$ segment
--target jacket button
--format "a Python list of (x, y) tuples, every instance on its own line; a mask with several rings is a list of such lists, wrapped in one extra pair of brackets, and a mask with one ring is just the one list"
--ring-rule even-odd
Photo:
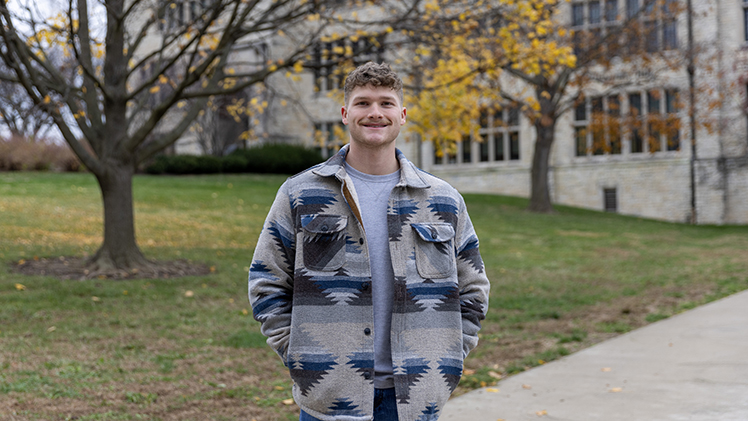
[(368, 380), (369, 379), (371, 378), (371, 373), (368, 371), (364, 373), (364, 378)]
[(362, 285), (362, 291), (367, 291), (369, 289), (370, 285), (370, 283), (368, 282), (363, 282)]
[(365, 328), (364, 331), (365, 335), (367, 335), (367, 336), (371, 334), (371, 329), (369, 328)]
[(364, 239), (362, 238), (359, 239), (359, 244), (362, 245), (364, 244)]
[(322, 225), (320, 229), (322, 230), (320, 231), (328, 231), (329, 227), (326, 225)]

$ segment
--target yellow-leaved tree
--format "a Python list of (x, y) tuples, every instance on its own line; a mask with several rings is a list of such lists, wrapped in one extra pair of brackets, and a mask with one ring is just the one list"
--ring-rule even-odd
[[(683, 7), (671, 0), (634, 0), (627, 2), (625, 10), (619, 2), (598, 2), (594, 11), (576, 10), (576, 4), (558, 0), (451, 1), (430, 0), (426, 4), (419, 24), (401, 32), (413, 45), (414, 57), (403, 58), (398, 64), (411, 75), (412, 94), (408, 99), (410, 121), (423, 141), (433, 141), (437, 155), (455, 153), (457, 144), (470, 136), (477, 138), (482, 113), (488, 113), (506, 107), (521, 111), (533, 125), (536, 137), (532, 161), (529, 210), (540, 212), (553, 212), (548, 178), (551, 149), (555, 139), (557, 123), (562, 114), (583, 103), (585, 91), (592, 88), (602, 96), (628, 85), (650, 83), (664, 73), (684, 71), (685, 55), (675, 53), (678, 47), (674, 24)], [(604, 111), (593, 106), (590, 130), (605, 128), (620, 127), (613, 119), (622, 118), (615, 105)], [(635, 124), (653, 124), (658, 131), (678, 130), (678, 119), (661, 119), (649, 122), (634, 119)], [(610, 139), (621, 134), (613, 133), (601, 144), (595, 144), (602, 136), (593, 136), (592, 148), (609, 150), (621, 146), (611, 145)]]

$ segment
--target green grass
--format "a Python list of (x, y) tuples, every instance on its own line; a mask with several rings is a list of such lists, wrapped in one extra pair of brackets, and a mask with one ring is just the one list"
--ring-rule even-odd
[[(284, 176), (234, 176), (168, 177), (136, 176), (134, 183), (136, 226), (139, 244), (150, 259), (187, 259), (214, 267), (214, 274), (177, 279), (62, 281), (42, 276), (27, 277), (11, 273), (7, 265), (0, 266), (0, 419), (9, 407), (19, 419), (44, 420), (226, 419), (291, 420), (297, 416), (297, 408), (289, 404), (291, 383), (279, 357), (265, 345), (246, 298), (246, 272), (265, 215)], [(481, 333), (481, 343), (466, 361), (466, 373), (457, 393), (495, 382), (497, 374), (507, 375), (550, 361), (599, 341), (748, 288), (748, 227), (687, 226), (564, 207), (551, 216), (526, 213), (527, 200), (500, 196), (466, 195), (469, 211), (481, 241), (481, 250), (492, 285), (490, 308)], [(8, 263), (31, 258), (92, 255), (101, 241), (101, 203), (97, 184), (90, 174), (0, 173), (0, 261)]]

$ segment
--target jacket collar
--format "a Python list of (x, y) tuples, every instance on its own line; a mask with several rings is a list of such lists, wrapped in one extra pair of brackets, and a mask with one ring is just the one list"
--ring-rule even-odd
[[(405, 156), (399, 149), (396, 149), (396, 156), (400, 164), (400, 180), (396, 186), (405, 186), (413, 188), (429, 188), (430, 186), (421, 176), (417, 167), (410, 161)], [(339, 152), (315, 169), (313, 171), (314, 174), (324, 177), (329, 177), (334, 176), (341, 182), (346, 178), (347, 174), (345, 168), (345, 158), (349, 148), (349, 143), (341, 148)]]

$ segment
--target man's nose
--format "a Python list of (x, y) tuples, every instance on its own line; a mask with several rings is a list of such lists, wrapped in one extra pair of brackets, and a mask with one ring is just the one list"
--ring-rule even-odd
[(383, 117), (383, 115), (380, 108), (377, 104), (373, 104), (370, 108), (369, 113), (369, 118), (376, 118), (378, 119)]

